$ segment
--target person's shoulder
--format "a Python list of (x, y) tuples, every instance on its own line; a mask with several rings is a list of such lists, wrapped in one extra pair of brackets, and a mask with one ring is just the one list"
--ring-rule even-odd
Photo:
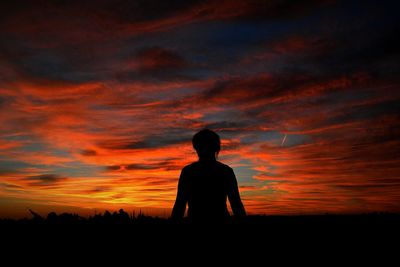
[(228, 165), (221, 162), (217, 161), (217, 165), (219, 168), (229, 172), (233, 171), (233, 169)]
[(196, 168), (197, 168), (198, 164), (198, 162), (195, 162), (191, 163), (183, 167), (182, 172), (187, 172), (191, 171)]

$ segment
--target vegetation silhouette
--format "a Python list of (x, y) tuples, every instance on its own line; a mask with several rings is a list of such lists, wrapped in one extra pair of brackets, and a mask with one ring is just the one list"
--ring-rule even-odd
[[(189, 223), (187, 219), (177, 221), (170, 218), (162, 218), (147, 216), (141, 213), (137, 215), (120, 210), (119, 212), (112, 212), (108, 211), (87, 217), (83, 217), (77, 214), (65, 213), (57, 214), (53, 211), (46, 216), (37, 214), (28, 219), (0, 219), (0, 235), (2, 239), (3, 246), (13, 252), (18, 251), (18, 255), (25, 255), (24, 250), (29, 252), (36, 251), (36, 256), (45, 253), (53, 255), (53, 251), (69, 253), (66, 258), (70, 257), (71, 251), (78, 251), (87, 254), (91, 248), (95, 253), (89, 254), (104, 260), (99, 251), (103, 251), (104, 255), (109, 256), (110, 248), (119, 252), (131, 253), (135, 250), (135, 255), (139, 257), (149, 252), (150, 260), (160, 255), (158, 251), (167, 253), (167, 258), (176, 255), (177, 251), (186, 255), (193, 253), (203, 254), (212, 251), (226, 262), (227, 255), (232, 255), (231, 259), (237, 261), (236, 255), (247, 253), (246, 262), (255, 255), (265, 255), (261, 253), (282, 253), (287, 256), (288, 247), (297, 250), (303, 248), (308, 248), (306, 252), (310, 253), (310, 243), (326, 252), (327, 245), (333, 246), (335, 254), (338, 247), (353, 252), (355, 247), (362, 245), (370, 248), (374, 245), (395, 244), (399, 237), (400, 214), (379, 213), (356, 215), (321, 215), (279, 216), (249, 215), (239, 220), (233, 218), (222, 224), (197, 224)], [(221, 253), (222, 248), (227, 249), (231, 254)]]
[(134, 211), (130, 214), (122, 209), (112, 212), (105, 210), (104, 213), (96, 213), (95, 215), (91, 215), (87, 217), (80, 216), (79, 214), (73, 213), (64, 213), (58, 214), (55, 212), (51, 212), (45, 217), (30, 209), (28, 209), (32, 217), (30, 219), (26, 218), (20, 219), (0, 219), (0, 221), (4, 223), (7, 222), (16, 224), (17, 223), (25, 224), (61, 225), (81, 225), (85, 224), (94, 225), (98, 224), (111, 225), (124, 225), (141, 223), (145, 224), (155, 222), (164, 222), (169, 221), (165, 218), (163, 218), (148, 216), (141, 212), (140, 210), (137, 216)]
[(196, 150), (199, 160), (184, 167), (181, 172), (179, 180), (176, 200), (173, 208), (171, 217), (176, 220), (181, 220), (184, 216), (186, 209), (188, 205), (187, 217), (190, 222), (205, 222), (210, 223), (223, 222), (229, 220), (230, 215), (228, 211), (226, 203), (228, 198), (235, 217), (242, 218), (246, 216), (246, 212), (241, 200), (235, 175), (233, 171), (229, 166), (217, 161), (217, 158), (221, 148), (221, 143), (219, 135), (213, 131), (208, 129), (203, 129), (194, 135), (192, 140), (193, 148)]
[[(255, 232), (259, 234), (266, 232), (274, 234), (267, 229), (273, 229), (278, 232), (283, 230), (287, 231), (310, 230), (314, 231), (320, 229), (335, 232), (335, 230), (352, 230), (361, 231), (367, 229), (370, 231), (374, 229), (385, 230), (394, 229), (398, 231), (400, 223), (400, 213), (375, 212), (376, 213), (338, 215), (340, 214), (308, 215), (249, 215), (243, 218), (237, 218), (233, 217), (220, 227), (218, 229), (234, 227), (244, 230), (248, 233)], [(99, 213), (86, 217), (73, 213), (64, 213), (58, 214), (51, 212), (46, 216), (42, 216), (30, 209), (31, 218), (13, 219), (0, 218), (0, 229), (3, 230), (8, 227), (21, 226), (43, 226), (47, 227), (56, 226), (87, 226), (91, 227), (99, 226), (103, 226), (111, 228), (118, 228), (122, 226), (128, 226), (121, 229), (138, 229), (145, 228), (149, 226), (157, 228), (163, 229), (163, 226), (172, 227), (193, 226), (197, 227), (197, 225), (191, 223), (189, 219), (177, 221), (172, 218), (167, 218), (155, 217), (146, 215), (140, 211), (136, 216), (135, 212), (128, 213), (121, 208), (119, 211)]]

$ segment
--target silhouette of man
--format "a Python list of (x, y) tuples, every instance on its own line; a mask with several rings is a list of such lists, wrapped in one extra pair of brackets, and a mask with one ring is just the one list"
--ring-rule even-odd
[(193, 136), (192, 143), (194, 148), (198, 154), (199, 160), (184, 167), (181, 172), (178, 185), (178, 190), (175, 204), (173, 208), (172, 215), (172, 219), (183, 219), (187, 203), (188, 205), (188, 217), (190, 221), (225, 221), (230, 217), (226, 203), (228, 197), (234, 216), (239, 217), (244, 217), (246, 213), (239, 194), (237, 182), (234, 172), (229, 166), (217, 161), (217, 157), (220, 150), (220, 137), (215, 132), (208, 129), (205, 129), (200, 131)]

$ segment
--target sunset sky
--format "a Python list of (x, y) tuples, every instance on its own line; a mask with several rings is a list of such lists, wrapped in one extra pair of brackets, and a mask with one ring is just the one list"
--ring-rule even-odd
[(223, 148), (218, 159), (234, 168), (244, 204), (249, 214), (296, 214), (359, 213), (379, 211), (400, 212), (400, 71), (399, 4), (394, 1), (316, 1), (254, 0), (210, 1), (101, 0), (97, 1), (0, 1), (0, 217), (28, 217), (27, 207), (45, 215), (50, 211), (89, 214), (106, 209), (142, 210), (152, 215), (169, 216), (175, 197), (180, 168), (198, 159), (190, 143), (193, 134), (205, 127), (220, 133)]

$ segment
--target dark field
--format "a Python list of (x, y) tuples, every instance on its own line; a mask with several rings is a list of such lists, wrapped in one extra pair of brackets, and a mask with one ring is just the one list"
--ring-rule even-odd
[(320, 258), (326, 261), (339, 263), (348, 258), (365, 260), (376, 259), (381, 263), (397, 257), (400, 219), (400, 214), (374, 213), (375, 214), (349, 215), (282, 216), (249, 216), (241, 220), (234, 220), (224, 223), (211, 222), (194, 224), (187, 221), (175, 222), (171, 220), (140, 215), (135, 217), (116, 214), (109, 216), (98, 215), (97, 217), (83, 218), (73, 214), (51, 215), (45, 218), (39, 218), (16, 220), (0, 220), (0, 232), (3, 255), (34, 262), (53, 261), (51, 257), (65, 261), (74, 264), (81, 258), (87, 260), (121, 262), (129, 261), (129, 257), (144, 258), (149, 262), (156, 261), (201, 262), (206, 265), (216, 260), (233, 264), (241, 261), (248, 266), (258, 264), (260, 260), (272, 258), (288, 262), (301, 260), (306, 262), (310, 260), (319, 262)]
[(328, 236), (356, 235), (365, 236), (387, 236), (397, 234), (400, 226), (400, 214), (384, 213), (377, 213), (354, 215), (313, 215), (291, 216), (248, 216), (242, 219), (233, 218), (225, 222), (216, 222), (208, 219), (201, 222), (191, 222), (187, 220), (175, 221), (168, 219), (143, 215), (133, 216), (121, 211), (113, 214), (101, 214), (87, 218), (74, 214), (63, 213), (59, 215), (51, 213), (46, 217), (37, 216), (27, 219), (0, 219), (0, 230), (2, 235), (43, 235), (56, 233), (62, 235), (67, 233), (78, 234), (98, 234), (105, 233), (142, 236), (166, 236), (194, 234), (213, 233), (217, 236), (222, 235), (249, 238), (259, 236), (271, 237), (298, 236), (305, 235), (317, 237), (322, 234)]

